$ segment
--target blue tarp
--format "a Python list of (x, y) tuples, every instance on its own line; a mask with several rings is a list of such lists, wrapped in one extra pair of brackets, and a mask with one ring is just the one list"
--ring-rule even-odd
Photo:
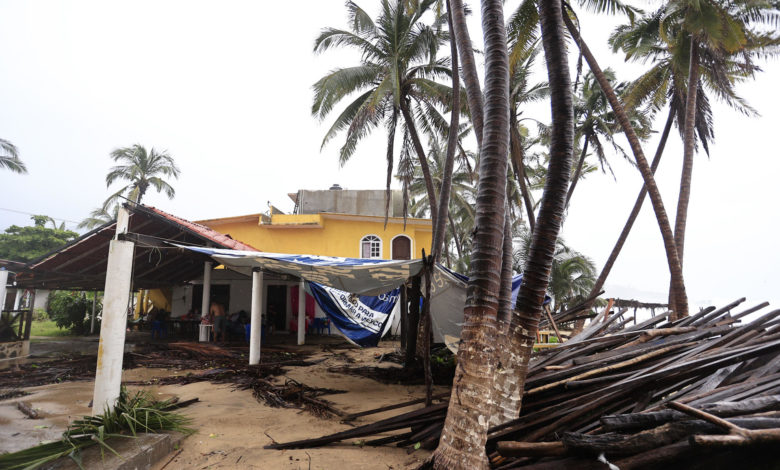
[(378, 296), (359, 296), (315, 283), (310, 281), (307, 285), (308, 289), (330, 321), (347, 339), (357, 345), (364, 347), (376, 347), (392, 318), (391, 314), (399, 298), (399, 288)]

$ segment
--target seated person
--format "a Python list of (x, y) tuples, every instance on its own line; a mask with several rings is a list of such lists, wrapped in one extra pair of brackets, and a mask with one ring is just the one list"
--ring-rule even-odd
[(218, 342), (221, 334), (221, 341), (225, 342), (227, 338), (227, 320), (224, 307), (218, 302), (215, 301), (211, 303), (210, 312), (214, 319), (214, 340)]

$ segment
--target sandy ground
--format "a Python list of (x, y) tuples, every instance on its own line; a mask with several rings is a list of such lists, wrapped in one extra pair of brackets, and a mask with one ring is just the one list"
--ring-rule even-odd
[[(320, 448), (282, 451), (263, 449), (268, 444), (316, 437), (352, 428), (334, 418), (319, 418), (297, 409), (272, 408), (255, 400), (250, 391), (233, 391), (230, 385), (218, 385), (202, 382), (193, 384), (142, 387), (162, 398), (178, 397), (182, 400), (198, 397), (200, 402), (183, 409), (183, 413), (192, 418), (197, 433), (184, 440), (181, 448), (158, 463), (154, 469), (278, 469), (398, 469), (413, 468), (429, 455), (427, 451), (419, 450), (409, 454), (407, 450), (394, 447), (361, 447), (359, 441), (334, 444)], [(92, 396), (93, 382), (87, 381), (56, 384), (24, 389), (32, 395), (0, 402), (0, 452), (17, 450), (45, 440), (57, 439), (70, 420), (91, 413), (88, 404)], [(393, 351), (398, 343), (387, 342), (374, 349), (337, 349), (336, 353), (324, 352), (317, 346), (308, 346), (314, 353), (310, 359), (325, 358), (323, 362), (312, 366), (288, 368), (287, 374), (274, 379), (282, 382), (288, 377), (306, 385), (345, 390), (349, 393), (322, 396), (341, 410), (352, 413), (422, 397), (425, 391), (422, 386), (386, 385), (370, 379), (330, 373), (328, 367), (345, 365), (350, 358), (354, 365), (376, 365), (380, 354)], [(125, 371), (122, 379), (128, 381), (141, 380), (167, 375), (184, 374), (188, 371), (139, 368)], [(31, 420), (24, 417), (14, 406), (19, 399), (25, 401), (41, 411), (43, 419)], [(367, 417), (356, 421), (357, 426), (395, 415), (399, 410)], [(421, 405), (400, 410), (409, 411)]]

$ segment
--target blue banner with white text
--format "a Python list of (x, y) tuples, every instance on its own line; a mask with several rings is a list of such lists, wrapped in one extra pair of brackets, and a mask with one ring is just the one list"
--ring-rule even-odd
[(392, 319), (392, 312), (399, 298), (399, 288), (378, 296), (360, 296), (312, 282), (307, 282), (308, 289), (330, 321), (349, 341), (362, 347), (376, 347)]

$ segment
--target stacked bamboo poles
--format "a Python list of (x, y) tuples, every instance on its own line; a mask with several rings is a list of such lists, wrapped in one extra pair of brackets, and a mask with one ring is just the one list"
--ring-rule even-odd
[[(780, 310), (758, 314), (768, 304), (762, 304), (738, 313), (731, 313), (745, 299), (741, 299), (719, 309), (709, 308), (682, 320), (671, 322), (666, 312), (631, 327), (622, 316), (625, 309), (613, 315), (606, 311), (598, 315), (581, 333), (559, 347), (539, 352), (532, 362), (526, 384), (521, 415), (519, 419), (491, 429), (487, 445), (494, 468), (520, 468), (524, 466), (545, 464), (556, 456), (546, 454), (505, 456), (496, 451), (499, 442), (543, 443), (561, 453), (559, 459), (569, 459), (572, 452), (560, 438), (565, 433), (576, 435), (599, 435), (606, 432), (601, 416), (659, 412), (671, 401), (696, 407), (727, 401), (738, 407), (749, 400), (780, 394)], [(436, 448), (446, 412), (447, 403), (441, 403), (322, 438), (277, 444), (268, 447), (281, 449), (319, 446), (342, 440), (378, 436), (364, 444)], [(658, 451), (665, 455), (680, 455), (691, 450), (678, 441)], [(600, 465), (592, 468), (608, 468), (594, 457), (587, 461)], [(741, 324), (750, 313), (758, 317), (746, 324)], [(648, 456), (640, 456), (638, 461), (647, 462)]]

